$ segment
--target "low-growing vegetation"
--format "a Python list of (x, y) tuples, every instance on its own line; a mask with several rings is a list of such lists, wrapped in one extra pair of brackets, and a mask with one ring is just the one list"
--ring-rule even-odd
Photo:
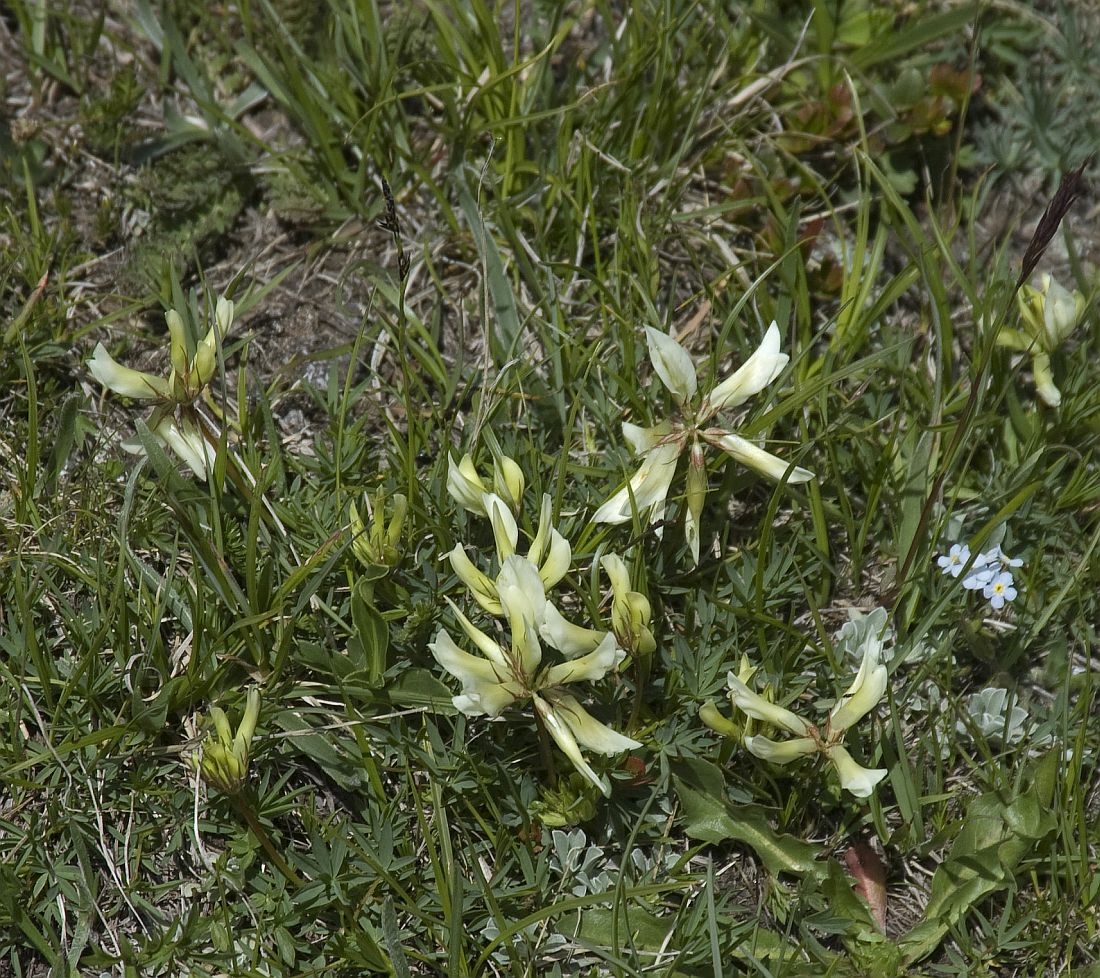
[(1078, 47), (1097, 32), (1088, 4), (996, 5), (958, 0), (508, 1), (246, 0), (226, 5), (15, 1), (0, 10), (0, 679), (0, 975), (528, 976), (1100, 975), (1098, 626), (1100, 622), (1100, 326), (1089, 113), (1100, 89)]

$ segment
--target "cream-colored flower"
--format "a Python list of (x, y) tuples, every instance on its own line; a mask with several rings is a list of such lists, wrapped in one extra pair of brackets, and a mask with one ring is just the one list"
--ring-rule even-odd
[[(572, 551), (569, 543), (552, 524), (552, 499), (544, 493), (537, 531), (527, 551), (526, 559), (535, 566), (545, 588), (550, 588), (559, 582), (568, 571), (572, 558)], [(453, 569), (484, 609), (491, 614), (500, 616), (503, 611), (497, 591), (497, 584), (473, 564), (461, 543), (448, 554)], [(493, 493), (482, 493), (481, 512), (488, 516), (492, 526), (498, 561), (502, 567), (507, 558), (515, 554), (519, 541), (519, 528), (509, 508), (501, 498)]]
[(882, 699), (887, 685), (887, 670), (880, 660), (882, 644), (876, 641), (870, 641), (864, 645), (864, 654), (858, 674), (850, 687), (833, 708), (821, 729), (790, 710), (772, 702), (750, 689), (747, 684), (753, 671), (744, 658), (739, 675), (729, 674), (730, 699), (734, 706), (754, 720), (783, 730), (793, 735), (790, 739), (777, 741), (761, 735), (741, 731), (722, 716), (711, 703), (699, 713), (708, 726), (726, 735), (740, 735), (745, 748), (759, 758), (782, 766), (810, 754), (821, 753), (837, 773), (842, 787), (858, 798), (866, 798), (887, 773), (886, 769), (865, 769), (856, 762), (842, 745), (847, 730), (870, 712)]
[(710, 444), (773, 481), (805, 482), (815, 477), (809, 470), (793, 466), (726, 428), (707, 426), (718, 412), (738, 407), (777, 378), (790, 358), (779, 351), (780, 336), (777, 324), (773, 321), (759, 347), (741, 367), (699, 399), (697, 373), (689, 354), (671, 336), (647, 327), (646, 333), (651, 363), (657, 375), (676, 401), (680, 416), (646, 429), (624, 422), (623, 434), (643, 461), (633, 477), (593, 513), (593, 522), (617, 524), (629, 521), (635, 512), (652, 524), (663, 520), (666, 501), (679, 458), (686, 448), (689, 452), (685, 524), (685, 537), (694, 562), (698, 564), (700, 549), (700, 519), (708, 487), (703, 444)]
[(1042, 274), (1042, 287), (1037, 289), (1025, 283), (1016, 294), (1022, 329), (1002, 329), (997, 336), (997, 344), (1013, 350), (1030, 354), (1037, 395), (1050, 407), (1059, 407), (1062, 396), (1054, 381), (1050, 358), (1076, 328), (1086, 307), (1085, 297), (1078, 291), (1069, 292), (1048, 274)]
[(557, 636), (547, 624), (553, 606), (546, 598), (544, 582), (532, 560), (513, 554), (506, 557), (495, 583), (497, 599), (509, 626), (510, 644), (505, 647), (477, 627), (452, 603), (459, 624), (480, 654), (465, 653), (442, 628), (428, 647), (439, 664), (462, 683), (461, 693), (453, 698), (454, 706), (465, 714), (497, 716), (510, 705), (530, 698), (545, 728), (576, 768), (607, 796), (611, 787), (593, 771), (581, 753), (581, 746), (608, 755), (641, 746), (639, 742), (619, 734), (593, 718), (564, 687), (575, 683), (599, 680), (620, 664), (626, 654), (619, 648), (612, 633), (605, 633), (599, 642), (582, 655), (550, 665), (544, 664), (540, 637), (552, 645)]
[[(485, 482), (478, 473), (471, 454), (466, 453), (457, 464), (452, 457), (449, 463), (447, 478), (447, 491), (463, 508), (478, 515), (487, 515), (484, 506), (484, 496), (489, 491)], [(492, 482), (493, 494), (504, 502), (513, 514), (519, 512), (525, 487), (525, 478), (518, 464), (509, 456), (501, 455), (494, 460)]]
[[(183, 319), (177, 311), (170, 309), (166, 316), (170, 339), (169, 346), (171, 369), (167, 379), (125, 367), (112, 358), (101, 342), (97, 344), (88, 363), (89, 372), (103, 386), (122, 396), (157, 402), (145, 423), (155, 438), (178, 455), (199, 478), (206, 479), (213, 470), (217, 440), (216, 428), (200, 416), (196, 404), (215, 375), (217, 347), (233, 323), (234, 303), (222, 297), (217, 302), (213, 324), (191, 352)], [(139, 439), (128, 439), (122, 443), (122, 448), (135, 453), (144, 453), (144, 448)]]

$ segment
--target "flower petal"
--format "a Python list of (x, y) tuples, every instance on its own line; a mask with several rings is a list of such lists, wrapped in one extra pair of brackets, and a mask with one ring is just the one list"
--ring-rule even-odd
[(482, 653), (488, 659), (496, 665), (502, 674), (511, 672), (511, 664), (508, 657), (498, 643), (488, 635), (476, 627), (448, 597), (446, 599), (466, 635)]
[(777, 323), (773, 321), (766, 332), (763, 341), (744, 364), (712, 390), (707, 397), (703, 412), (705, 416), (740, 405), (772, 382), (782, 371), (789, 361), (789, 356), (779, 352), (780, 335)]
[(452, 697), (452, 702), (456, 709), (469, 716), (487, 715), (494, 718), (523, 695), (522, 689), (515, 684), (509, 683), (494, 684), (480, 683), (479, 684), (465, 688), (462, 694)]
[(829, 722), (831, 732), (843, 731), (850, 728), (874, 708), (883, 697), (887, 683), (887, 670), (880, 660), (882, 642), (877, 640), (868, 641), (865, 646), (860, 668), (851, 686), (830, 713)]
[(167, 383), (161, 378), (123, 366), (112, 358), (102, 343), (97, 343), (87, 364), (90, 372), (97, 381), (117, 394), (136, 399), (170, 399), (170, 392)]
[(858, 798), (866, 798), (870, 796), (874, 788), (888, 773), (887, 769), (867, 769), (858, 764), (843, 746), (836, 745), (825, 749), (826, 755), (836, 770), (843, 788)]
[(640, 456), (653, 449), (672, 433), (673, 429), (671, 422), (666, 420), (652, 427), (643, 427), (627, 422), (623, 422), (622, 427), (623, 435), (630, 444), (635, 453)]
[(557, 584), (567, 573), (571, 564), (572, 555), (570, 543), (555, 529), (551, 529), (549, 552), (539, 568), (539, 574), (546, 588), (550, 588)]
[(775, 741), (763, 736), (745, 736), (743, 740), (744, 746), (754, 755), (760, 758), (779, 765), (784, 765), (800, 757), (816, 752), (818, 748), (814, 740), (808, 737), (801, 737), (779, 742)]
[(1042, 401), (1050, 407), (1054, 408), (1060, 405), (1062, 396), (1054, 381), (1049, 355), (1042, 351), (1036, 351), (1032, 358), (1032, 369), (1037, 393)]
[(622, 599), (630, 590), (630, 581), (629, 572), (623, 559), (617, 554), (610, 553), (601, 557), (600, 563), (609, 580), (615, 599)]
[(460, 579), (467, 587), (481, 607), (490, 614), (499, 616), (504, 613), (500, 603), (495, 583), (471, 562), (462, 544), (458, 544), (448, 555), (452, 568)]
[(614, 730), (596, 719), (582, 707), (575, 697), (567, 693), (560, 693), (551, 697), (556, 715), (566, 723), (578, 742), (586, 748), (604, 755), (614, 755), (627, 750), (642, 747), (641, 743)]
[(502, 565), (507, 558), (515, 553), (515, 549), (518, 542), (518, 527), (511, 511), (503, 499), (493, 493), (483, 493), (482, 502), (485, 511), (491, 521), (498, 559)]
[(591, 652), (604, 640), (606, 633), (574, 624), (565, 619), (554, 605), (548, 601), (545, 606), (543, 620), (539, 629), (541, 637), (554, 648), (570, 658)]
[[(703, 436), (712, 444), (729, 454), (738, 461), (774, 481), (780, 481), (790, 467), (789, 463), (768, 452), (742, 437), (732, 433), (725, 433), (720, 436), (709, 435), (704, 431)], [(787, 480), (787, 484), (800, 484), (814, 479), (814, 473), (796, 465)]]
[(784, 729), (798, 737), (804, 737), (808, 731), (808, 724), (792, 711), (768, 701), (753, 691), (731, 671), (726, 678), (730, 689), (730, 697), (733, 705), (751, 717)]
[(182, 418), (178, 423), (166, 418), (154, 429), (154, 433), (183, 460), (198, 478), (205, 480), (213, 470), (215, 462), (215, 451), (194, 422)]
[(553, 706), (546, 700), (536, 694), (532, 700), (547, 730), (560, 748), (576, 769), (609, 798), (611, 791), (610, 786), (597, 776), (582, 755), (576, 738), (569, 726), (557, 715)]
[(504, 679), (493, 662), (485, 658), (473, 655), (461, 649), (444, 629), (439, 629), (433, 642), (429, 643), (428, 648), (439, 665), (462, 683), (464, 688), (478, 685), (483, 683), (498, 684)]
[(667, 334), (647, 326), (646, 333), (650, 359), (653, 366), (665, 387), (671, 392), (678, 403), (682, 405), (689, 401), (695, 395), (697, 388), (697, 377), (695, 367), (690, 356), (679, 343)]
[(663, 512), (663, 505), (673, 478), (681, 448), (678, 443), (659, 445), (648, 453), (630, 482), (616, 493), (600, 507), (592, 517), (592, 522), (618, 524), (629, 521), (632, 517), (631, 494), (638, 514), (644, 518), (648, 510), (650, 523), (658, 520)]
[(544, 619), (546, 603), (544, 586), (534, 565), (525, 558), (513, 555), (506, 558), (497, 579), (497, 586), (501, 603), (508, 618), (512, 634), (513, 657), (518, 659), (525, 677), (532, 677), (540, 664), (542, 653), (538, 638), (538, 630)]
[(540, 510), (540, 518), (536, 535), (528, 549), (527, 559), (539, 567), (539, 573), (546, 588), (551, 588), (561, 580), (568, 571), (572, 556), (570, 543), (551, 525), (551, 514), (552, 500), (548, 494), (544, 494)]
[(457, 465), (452, 457), (449, 462), (446, 486), (448, 493), (464, 508), (479, 515), (486, 515), (482, 497), (486, 490), (484, 485), (477, 472), (471, 454), (465, 454)]
[(580, 681), (595, 681), (601, 679), (610, 671), (619, 665), (625, 657), (625, 652), (618, 647), (615, 636), (611, 633), (607, 633), (596, 648), (587, 654), (556, 665), (546, 671), (545, 682), (547, 686), (557, 686)]

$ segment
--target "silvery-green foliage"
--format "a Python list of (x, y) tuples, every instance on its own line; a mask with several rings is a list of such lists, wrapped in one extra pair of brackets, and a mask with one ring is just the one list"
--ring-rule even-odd
[(1009, 745), (1019, 742), (1028, 734), (1028, 712), (1014, 701), (1009, 707), (1008, 690), (994, 687), (983, 689), (967, 696), (965, 706), (971, 723), (961, 720), (956, 723), (956, 732), (971, 738), (971, 729), (976, 729), (989, 741)]
[(894, 631), (888, 624), (888, 614), (885, 608), (877, 607), (866, 614), (856, 608), (848, 608), (849, 620), (833, 636), (834, 647), (839, 657), (857, 666), (863, 660), (865, 646), (870, 642), (876, 642), (880, 645), (882, 661), (889, 661), (893, 654)]
[(610, 865), (602, 848), (588, 844), (586, 835), (583, 829), (578, 828), (571, 831), (554, 830), (551, 834), (552, 853), (550, 864), (560, 874), (563, 886), (568, 886), (575, 897), (604, 892), (612, 886), (612, 880), (604, 868)]

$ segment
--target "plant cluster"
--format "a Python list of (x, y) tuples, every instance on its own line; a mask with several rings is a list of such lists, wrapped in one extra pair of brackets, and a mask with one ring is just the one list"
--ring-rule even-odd
[(1097, 709), (1095, 626), (1100, 617), (1100, 418), (1093, 254), (1073, 202), (1090, 194), (1083, 170), (1071, 174), (1042, 214), (1023, 255), (987, 246), (988, 183), (970, 181), (972, 119), (1003, 86), (1005, 58), (1052, 51), (1019, 25), (1046, 15), (980, 4), (682, 0), (615, 5), (273, 0), (211, 8), (186, 0), (88, 19), (82, 6), (15, 0), (0, 27), (0, 157), (0, 454), (0, 972), (251, 975), (631, 975), (1086, 974), (1096, 965)]

